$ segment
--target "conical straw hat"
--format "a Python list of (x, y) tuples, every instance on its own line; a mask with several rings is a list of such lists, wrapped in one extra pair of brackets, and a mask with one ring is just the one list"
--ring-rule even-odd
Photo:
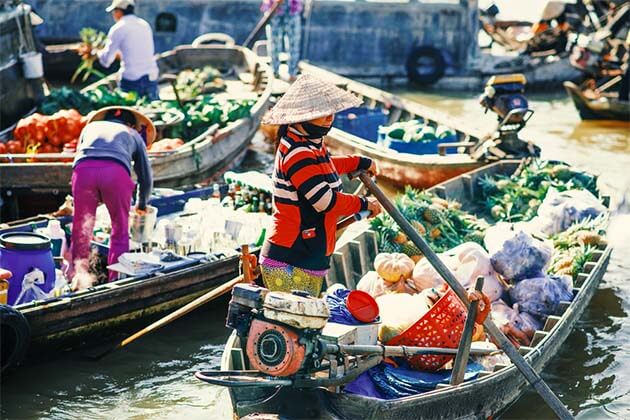
[(114, 109), (126, 110), (132, 113), (136, 119), (136, 125), (135, 129), (140, 133), (143, 129), (146, 130), (146, 146), (148, 147), (153, 143), (156, 138), (156, 129), (152, 121), (142, 113), (134, 108), (123, 106), (112, 106), (103, 108), (96, 111), (92, 111), (87, 117), (87, 123), (103, 120), (108, 111)]
[(279, 101), (263, 119), (263, 124), (280, 125), (309, 121), (318, 118), (334, 114), (343, 110), (361, 105), (362, 101), (354, 95), (329, 83), (320, 80), (308, 74), (303, 74), (298, 77)]

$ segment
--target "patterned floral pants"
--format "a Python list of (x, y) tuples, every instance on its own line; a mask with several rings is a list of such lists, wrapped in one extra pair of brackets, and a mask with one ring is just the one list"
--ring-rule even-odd
[(279, 56), (281, 52), (289, 52), (289, 76), (296, 76), (298, 71), (298, 63), (300, 59), (301, 39), (301, 30), (302, 23), (300, 14), (291, 15), (286, 11), (280, 15), (276, 14), (272, 17), (266, 29), (268, 42), (268, 51), (271, 58), (271, 62), (274, 73), (278, 76), (280, 63)]

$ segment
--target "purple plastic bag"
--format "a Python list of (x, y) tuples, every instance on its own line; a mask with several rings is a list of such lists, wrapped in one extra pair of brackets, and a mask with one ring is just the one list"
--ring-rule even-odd
[(572, 279), (568, 276), (545, 276), (522, 280), (518, 283), (510, 290), (509, 294), (513, 302), (518, 304), (519, 310), (534, 316), (544, 321), (550, 315), (556, 315), (561, 301), (571, 301), (573, 297), (572, 287), (573, 289)]

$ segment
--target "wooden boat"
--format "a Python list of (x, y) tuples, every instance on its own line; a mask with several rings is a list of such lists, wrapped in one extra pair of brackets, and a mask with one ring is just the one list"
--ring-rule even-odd
[[(384, 400), (337, 392), (332, 388), (306, 388), (249, 386), (229, 387), (234, 413), (239, 417), (254, 413), (279, 414), (281, 418), (372, 419), (449, 418), (491, 418), (501, 413), (520, 397), (528, 387), (526, 380), (514, 365), (496, 365), (494, 371), (484, 371), (476, 378), (455, 386), (438, 386), (435, 390), (413, 396), (390, 400)], [(529, 348), (521, 345), (520, 352), (539, 373), (559, 350), (588, 305), (606, 270), (612, 248), (602, 245), (587, 262), (574, 285), (574, 299), (570, 302), (562, 302), (559, 316), (549, 316), (542, 330), (536, 332)], [(376, 249), (374, 232), (364, 231), (338, 248), (333, 259), (333, 277), (328, 279), (329, 285), (336, 281), (352, 289), (369, 267), (365, 267), (373, 260)], [(431, 191), (443, 198), (460, 200), (464, 208), (474, 209), (474, 199), (478, 194), (478, 180), (487, 174), (512, 174), (518, 166), (518, 161), (501, 161), (437, 185)], [(234, 375), (249, 367), (239, 339), (235, 333), (227, 341), (221, 364), (221, 371), (234, 371)], [(245, 360), (245, 367), (238, 367)]]
[(608, 97), (604, 96), (598, 99), (591, 99), (587, 98), (577, 85), (571, 82), (564, 82), (564, 86), (580, 115), (583, 120), (607, 120), (630, 121), (630, 102), (625, 101), (621, 101), (613, 97)]
[(463, 153), (449, 154), (434, 154), (420, 155), (398, 152), (334, 127), (329, 133), (326, 142), (328, 149), (334, 154), (360, 154), (376, 160), (379, 164), (380, 177), (398, 186), (409, 185), (418, 188), (427, 188), (466, 172), (483, 166), (487, 162), (472, 158), (469, 152), (483, 140), (486, 133), (475, 128), (414, 102), (338, 75), (307, 63), (300, 63), (302, 73), (309, 73), (342, 87), (364, 99), (364, 105), (373, 108), (382, 108), (389, 111), (389, 124), (399, 121), (405, 121), (420, 117), (433, 124), (446, 126), (455, 130), (458, 137), (458, 145), (463, 149)]
[[(171, 153), (164, 153), (151, 158), (155, 186), (167, 187), (189, 185), (211, 176), (219, 176), (225, 171), (239, 164), (244, 156), (250, 142), (258, 128), (262, 114), (266, 111), (271, 93), (271, 82), (273, 78), (267, 65), (263, 64), (250, 50), (239, 46), (203, 45), (198, 47), (182, 46), (158, 55), (158, 64), (161, 74), (175, 73), (186, 68), (195, 68), (211, 65), (223, 71), (227, 88), (226, 97), (257, 99), (251, 110), (250, 116), (228, 124), (225, 128), (208, 127), (206, 131)], [(40, 193), (64, 191), (69, 190), (73, 163), (65, 162), (36, 162), (15, 164), (9, 163), (0, 163), (0, 189), (17, 190), (21, 189), (34, 190)], [(113, 75), (86, 88), (87, 89), (114, 82), (117, 76)], [(169, 87), (163, 85), (160, 89), (168, 91)]]
[[(132, 276), (60, 297), (12, 306), (25, 317), (30, 342), (13, 358), (2, 360), (2, 372), (18, 363), (28, 348), (27, 362), (44, 352), (49, 356), (60, 350), (102, 341), (105, 333), (127, 324), (180, 307), (202, 294), (237, 276), (239, 271), (239, 257), (235, 251), (233, 255), (217, 254), (193, 255), (179, 268), (166, 269), (150, 274)], [(174, 215), (183, 210), (187, 201), (193, 197), (208, 198), (213, 194), (213, 187), (208, 187), (152, 200), (151, 205), (157, 208), (160, 216)], [(32, 231), (37, 228), (45, 227), (52, 216), (40, 216), (6, 224), (0, 234), (16, 231)], [(7, 334), (8, 339), (2, 342), (2, 359), (14, 352), (14, 346), (21, 344), (10, 339), (12, 334)], [(71, 217), (62, 217), (62, 225), (71, 222)], [(4, 330), (16, 327), (0, 324), (5, 339)], [(6, 305), (0, 305), (0, 309), (5, 310)]]

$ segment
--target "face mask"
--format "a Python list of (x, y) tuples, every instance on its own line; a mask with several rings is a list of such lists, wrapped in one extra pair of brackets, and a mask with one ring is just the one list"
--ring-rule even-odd
[(331, 127), (326, 127), (320, 126), (306, 122), (302, 122), (301, 125), (307, 133), (307, 137), (311, 139), (316, 139), (324, 137), (330, 131)]

